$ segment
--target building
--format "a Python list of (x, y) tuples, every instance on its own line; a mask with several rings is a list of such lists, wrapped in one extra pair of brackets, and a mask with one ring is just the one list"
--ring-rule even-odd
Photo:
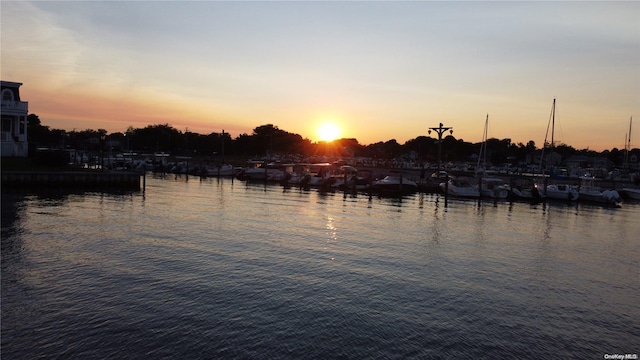
[(552, 151), (544, 153), (543, 150), (536, 150), (526, 155), (526, 164), (532, 164), (537, 165), (541, 163), (542, 156), (544, 158), (543, 167), (552, 166), (556, 166), (561, 165), (562, 161), (562, 156), (558, 153)]
[(28, 153), (27, 126), (28, 102), (20, 101), (19, 88), (23, 83), (5, 81), (1, 81), (1, 135), (1, 157), (26, 157)]

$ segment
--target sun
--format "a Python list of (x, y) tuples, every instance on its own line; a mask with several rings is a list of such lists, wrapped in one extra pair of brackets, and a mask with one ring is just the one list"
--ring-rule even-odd
[(340, 128), (336, 124), (329, 122), (325, 122), (318, 127), (316, 131), (320, 141), (324, 141), (329, 142), (336, 140), (340, 135)]

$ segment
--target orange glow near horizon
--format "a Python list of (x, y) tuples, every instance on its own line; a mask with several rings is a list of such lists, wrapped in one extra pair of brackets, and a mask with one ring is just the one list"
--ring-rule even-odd
[(42, 125), (55, 129), (62, 129), (67, 131), (76, 130), (80, 131), (88, 129), (94, 130), (105, 129), (108, 133), (125, 132), (129, 126), (136, 128), (143, 128), (150, 125), (167, 124), (181, 131), (187, 130), (198, 133), (205, 134), (222, 131), (238, 133), (245, 132), (244, 127), (233, 124), (228, 120), (223, 123), (212, 123), (209, 119), (226, 117), (212, 115), (205, 112), (187, 111), (198, 107), (192, 106), (177, 107), (170, 99), (158, 99), (151, 101), (134, 97), (128, 98), (117, 97), (107, 94), (66, 92), (57, 96), (52, 96), (52, 91), (41, 91), (37, 89), (25, 87), (22, 91), (22, 96), (29, 104), (29, 113), (37, 115), (41, 121)]
[[(233, 108), (224, 108), (215, 105), (208, 107), (199, 106), (198, 100), (172, 97), (161, 94), (144, 95), (130, 93), (125, 96), (84, 88), (80, 91), (50, 89), (33, 86), (24, 86), (21, 91), (24, 100), (29, 102), (29, 113), (38, 115), (43, 125), (55, 129), (71, 130), (104, 129), (109, 133), (125, 132), (128, 127), (141, 128), (152, 125), (167, 124), (181, 131), (189, 131), (205, 135), (214, 132), (219, 133), (223, 129), (233, 137), (245, 133), (250, 134), (253, 128), (270, 122), (274, 115), (260, 121), (254, 120), (260, 117), (251, 111), (235, 112)], [(401, 144), (419, 136), (429, 136), (426, 132), (429, 125), (436, 125), (438, 121), (412, 121), (406, 126), (398, 127), (390, 131), (383, 120), (367, 113), (331, 114), (320, 114), (316, 113), (300, 115), (296, 113), (279, 117), (275, 125), (284, 130), (293, 132), (316, 141), (330, 142), (339, 138), (352, 137), (364, 145), (395, 139)], [(565, 119), (581, 117), (581, 113), (568, 113), (562, 116), (555, 139), (578, 149), (588, 148), (597, 151), (608, 150), (614, 147), (624, 148), (624, 136), (628, 126), (628, 117), (619, 120), (617, 126), (621, 129), (618, 144), (602, 138), (601, 133), (587, 123), (578, 128), (572, 128)], [(521, 117), (518, 129), (509, 128), (507, 124), (516, 117), (508, 112), (490, 116), (490, 136), (500, 139), (509, 138), (515, 143), (534, 141), (539, 148), (542, 144), (549, 110), (543, 109), (544, 114), (532, 114), (537, 118), (545, 118), (541, 121)], [(451, 118), (443, 120), (445, 125), (455, 127), (454, 137), (472, 143), (481, 141), (483, 116), (472, 121)], [(309, 118), (311, 127), (296, 119)], [(346, 117), (350, 122), (343, 122)]]

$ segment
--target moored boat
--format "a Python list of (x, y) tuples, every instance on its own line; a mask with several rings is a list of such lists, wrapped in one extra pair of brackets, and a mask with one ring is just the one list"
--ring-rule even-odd
[(596, 179), (592, 176), (584, 176), (580, 177), (581, 182), (579, 190), (579, 195), (580, 201), (588, 201), (609, 204), (615, 204), (621, 202), (621, 198), (618, 192), (614, 189), (608, 189), (604, 190), (599, 186), (595, 184)]
[(332, 176), (332, 165), (328, 163), (317, 163), (313, 164), (303, 164), (304, 170), (304, 174), (300, 180), (299, 184), (303, 186), (316, 187), (323, 187), (329, 185), (333, 181)]
[(509, 196), (509, 191), (508, 187), (503, 179), (499, 178), (488, 178), (482, 177), (480, 185), (480, 194), (482, 197), (496, 199), (505, 199)]
[(345, 190), (351, 189), (354, 190), (365, 190), (371, 185), (370, 178), (368, 179), (360, 175), (358, 169), (352, 166), (346, 165), (341, 165), (332, 177), (331, 186), (334, 188)]
[(202, 169), (202, 174), (206, 176), (217, 177), (234, 176), (243, 169), (232, 166), (234, 165), (226, 164), (218, 164), (220, 165), (207, 166)]
[(274, 162), (266, 163), (266, 165), (264, 161), (256, 161), (250, 160), (247, 167), (243, 170), (238, 173), (237, 177), (242, 180), (252, 180), (275, 181), (280, 181), (284, 178), (285, 172), (281, 166)]
[(578, 200), (579, 196), (579, 192), (573, 185), (565, 184), (551, 184), (546, 186), (545, 191), (546, 198), (560, 200), (574, 201)]
[(449, 178), (448, 182), (439, 184), (442, 191), (449, 195), (457, 197), (470, 198), (480, 198), (480, 192), (477, 185), (473, 184), (470, 180), (464, 177), (455, 177), (453, 176)]
[(479, 191), (481, 197), (493, 199), (506, 199), (509, 194), (508, 188), (505, 184), (504, 180), (500, 178), (490, 177), (484, 177), (487, 173), (487, 150), (486, 148), (488, 140), (488, 113), (485, 122), (483, 137), (483, 142), (480, 149), (480, 153), (476, 167), (475, 173), (479, 179), (480, 187)]
[(510, 192), (512, 197), (519, 199), (531, 201), (539, 201), (544, 199), (544, 195), (540, 189), (539, 185), (534, 181), (531, 178), (517, 178), (511, 179), (510, 186)]
[(386, 176), (382, 179), (373, 182), (372, 187), (374, 191), (384, 192), (403, 193), (408, 193), (417, 192), (418, 188), (417, 183), (407, 178), (401, 174), (393, 174)]
[(622, 190), (626, 196), (630, 199), (636, 200), (640, 200), (640, 188), (636, 188), (626, 187), (622, 189)]
[[(579, 194), (577, 189), (573, 185), (569, 185), (565, 183), (555, 183), (547, 185), (545, 180), (545, 186), (543, 187), (545, 196), (550, 199), (573, 201), (578, 200)], [(547, 168), (552, 179), (560, 179), (565, 177), (557, 174), (556, 170), (554, 169), (556, 160), (553, 159), (555, 139), (554, 141), (555, 125), (556, 100), (554, 97), (551, 114), (547, 128), (547, 132), (545, 135), (544, 144), (547, 145), (547, 137), (549, 133), (549, 128), (551, 129), (550, 154), (548, 159), (549, 161)], [(542, 169), (542, 163), (544, 159), (544, 152), (545, 148), (543, 146), (543, 155), (540, 159), (540, 168)]]

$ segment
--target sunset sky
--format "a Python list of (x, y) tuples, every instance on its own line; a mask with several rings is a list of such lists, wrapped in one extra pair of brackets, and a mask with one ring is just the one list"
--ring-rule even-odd
[(485, 118), (489, 113), (489, 137), (511, 138), (514, 143), (533, 140), (539, 146), (543, 143), (553, 100), (557, 99), (555, 140), (582, 149), (624, 148), (631, 115), (638, 119), (632, 135), (632, 145), (640, 146), (640, 2), (386, 2), (225, 2), (139, 1), (117, 2), (1, 2), (1, 79), (22, 83), (21, 97), (29, 103), (29, 112), (38, 115), (44, 125), (65, 130), (105, 129), (110, 132), (167, 123), (179, 130), (207, 134), (224, 130), (235, 137), (267, 123), (317, 142), (316, 129), (326, 122), (333, 122), (340, 128), (340, 137), (356, 138), (363, 145), (394, 139), (401, 143), (421, 135), (441, 122), (454, 128), (454, 137), (475, 143), (482, 140)]

